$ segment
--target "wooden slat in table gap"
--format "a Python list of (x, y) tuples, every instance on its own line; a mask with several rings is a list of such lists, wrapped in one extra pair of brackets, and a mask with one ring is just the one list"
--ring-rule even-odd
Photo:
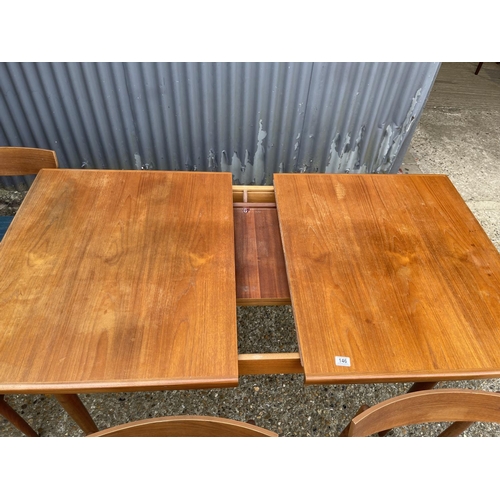
[(235, 234), (235, 247), (237, 300), (239, 305), (278, 305), (290, 303), (290, 297), (276, 210), (271, 208), (234, 208)]

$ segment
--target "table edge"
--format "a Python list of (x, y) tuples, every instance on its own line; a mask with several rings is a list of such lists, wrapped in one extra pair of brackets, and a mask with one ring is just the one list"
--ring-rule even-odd
[(429, 371), (417, 372), (393, 373), (363, 373), (343, 374), (339, 373), (333, 374), (308, 374), (305, 370), (304, 377), (304, 385), (311, 385), (363, 384), (384, 383), (428, 382), (469, 380), (474, 380), (496, 378), (500, 378), (500, 368), (494, 369), (475, 371), (468, 370), (450, 371), (441, 371), (433, 372)]
[(207, 389), (216, 388), (237, 387), (239, 383), (238, 375), (235, 377), (225, 377), (209, 379), (158, 379), (140, 382), (131, 380), (125, 381), (96, 381), (88, 382), (32, 383), (0, 384), (0, 394), (61, 394), (84, 393), (125, 392), (145, 392), (150, 391), (173, 390)]

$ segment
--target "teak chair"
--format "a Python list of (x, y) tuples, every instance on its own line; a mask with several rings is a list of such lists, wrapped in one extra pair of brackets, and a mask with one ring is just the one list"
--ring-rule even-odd
[(491, 422), (500, 423), (500, 394), (490, 392), (462, 389), (437, 389), (409, 393), (389, 399), (358, 413), (340, 435), (343, 436), (369, 436), (385, 430), (408, 425), (436, 422), (454, 422), (438, 436), (443, 437), (451, 437), (459, 435), (474, 422)]
[[(58, 168), (58, 160), (54, 151), (35, 148), (13, 147), (0, 147), (0, 176), (20, 176), (36, 174), (43, 168)], [(2, 239), (9, 226), (13, 219), (13, 216), (2, 216), (0, 219), (0, 240)]]
[(278, 434), (251, 424), (229, 419), (209, 416), (170, 416), (141, 420), (116, 426), (89, 435), (86, 437), (278, 437)]
[[(36, 174), (43, 168), (56, 168), (59, 166), (55, 151), (35, 148), (11, 147), (0, 147), (0, 176), (20, 176)], [(3, 395), (0, 395), (0, 414), (9, 421), (22, 432), (29, 436), (37, 436), (37, 434), (21, 416), (9, 405), (5, 401)], [(0, 216), (0, 241), (1, 241), (14, 217), (12, 216)]]

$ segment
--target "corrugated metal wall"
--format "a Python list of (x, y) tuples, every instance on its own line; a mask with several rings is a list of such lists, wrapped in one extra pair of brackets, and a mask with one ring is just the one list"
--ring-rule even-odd
[[(213, 170), (232, 171), (235, 183), (271, 184), (273, 172), (395, 172), (399, 167), (439, 68), (439, 63), (0, 63), (0, 145), (37, 147), (56, 150), (61, 168)], [(25, 189), (31, 180), (27, 178), (2, 178), (2, 186)]]

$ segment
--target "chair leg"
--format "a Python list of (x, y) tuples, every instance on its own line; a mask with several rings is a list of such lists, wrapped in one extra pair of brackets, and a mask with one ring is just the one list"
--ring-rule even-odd
[(438, 437), (457, 437), (461, 434), (475, 422), (459, 421), (453, 423), (441, 433), (440, 433)]
[(38, 435), (31, 427), (11, 406), (7, 404), (4, 399), (4, 395), (0, 395), (0, 414), (10, 422), (18, 429), (23, 433), (28, 436), (33, 437), (38, 437)]
[(475, 76), (476, 74), (477, 76), (483, 64), (483, 62), (480, 62), (477, 67), (475, 72)]

